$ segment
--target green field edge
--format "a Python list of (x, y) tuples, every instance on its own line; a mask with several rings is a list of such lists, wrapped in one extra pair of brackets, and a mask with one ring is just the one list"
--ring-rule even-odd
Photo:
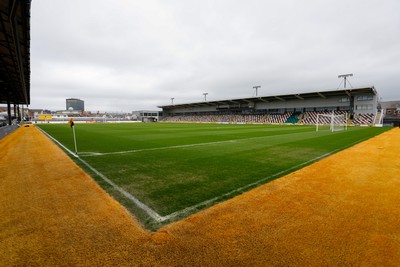
[(145, 229), (155, 232), (162, 227), (169, 224), (183, 219), (191, 215), (206, 209), (220, 203), (233, 198), (246, 192), (292, 173), (330, 156), (381, 134), (376, 135), (363, 138), (345, 146), (334, 150), (318, 157), (299, 164), (295, 166), (272, 175), (260, 179), (252, 183), (222, 195), (175, 212), (177, 215), (170, 219), (160, 222), (153, 219), (142, 209), (108, 183), (101, 177), (84, 164), (80, 159), (70, 154), (65, 147), (52, 140), (46, 134), (50, 135), (38, 126), (38, 128), (45, 133), (45, 136), (51, 140), (55, 144), (80, 168), (90, 177), (111, 197), (123, 206), (128, 213)]

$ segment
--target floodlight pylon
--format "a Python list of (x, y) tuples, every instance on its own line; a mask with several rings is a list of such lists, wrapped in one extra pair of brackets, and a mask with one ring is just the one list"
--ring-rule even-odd
[(354, 75), (352, 74), (341, 74), (343, 75), (338, 75), (338, 78), (343, 78), (344, 80), (344, 88), (346, 88), (346, 85), (347, 77), (351, 77)]

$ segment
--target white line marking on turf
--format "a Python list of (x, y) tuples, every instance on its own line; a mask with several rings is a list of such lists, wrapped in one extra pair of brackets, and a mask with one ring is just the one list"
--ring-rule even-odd
[(41, 131), (52, 140), (57, 143), (57, 144), (63, 148), (69, 153), (75, 157), (78, 158), (80, 157), (78, 155), (74, 153), (70, 150), (57, 140), (49, 134), (39, 127), (35, 127), (37, 128)]
[(79, 158), (79, 160), (100, 177), (109, 184), (116, 190), (122, 194), (137, 205), (140, 208), (144, 211), (153, 219), (160, 222), (167, 220), (162, 216), (143, 203), (131, 194), (125, 191), (124, 189), (117, 185), (109, 179), (103, 174), (89, 164), (85, 161), (83, 159)]
[(336, 149), (307, 161), (274, 174), (261, 179), (252, 183), (239, 188), (233, 190), (224, 194), (208, 200), (202, 202), (178, 211), (172, 213), (164, 216), (164, 220), (173, 219), (183, 214), (185, 214), (202, 206), (205, 206), (209, 204), (217, 202), (219, 200), (238, 192), (243, 191), (249, 188), (251, 188), (259, 184), (270, 179), (284, 174), (288, 174), (292, 170), (298, 169), (311, 163), (327, 157), (339, 151), (352, 146), (363, 141), (367, 140), (369, 138), (364, 138), (343, 147)]
[(230, 140), (214, 142), (202, 143), (195, 144), (181, 145), (165, 147), (160, 147), (143, 149), (131, 150), (126, 151), (108, 152), (100, 153), (102, 152), (84, 152), (79, 154), (82, 156), (88, 157), (95, 156), (102, 156), (107, 155), (124, 154), (133, 153), (151, 151), (159, 150), (163, 150), (179, 148), (185, 148), (199, 146), (209, 145), (225, 143), (231, 143), (236, 142), (240, 140), (248, 140), (246, 139), (240, 139), (236, 140)]
[(133, 202), (140, 208), (144, 211), (153, 219), (160, 222), (167, 220), (162, 216), (157, 213), (149, 207), (140, 201), (135, 197), (117, 185), (109, 179), (103, 174), (89, 164), (63, 145), (57, 140), (49, 134), (43, 130), (38, 127), (42, 132), (52, 140), (58, 144), (70, 154), (78, 159), (91, 170), (95, 173), (116, 190), (122, 194)]
[(323, 155), (302, 163), (279, 172), (261, 179), (257, 181), (239, 188), (237, 188), (231, 191), (219, 196), (205, 201), (179, 211), (177, 211), (168, 215), (164, 216), (167, 219), (172, 219), (176, 217), (186, 213), (199, 207), (207, 205), (229, 196), (238, 192), (240, 192), (257, 185), (257, 184), (261, 184), (262, 182), (281, 175), (295, 169), (297, 169), (310, 163), (317, 160), (328, 156), (332, 154), (328, 153)]

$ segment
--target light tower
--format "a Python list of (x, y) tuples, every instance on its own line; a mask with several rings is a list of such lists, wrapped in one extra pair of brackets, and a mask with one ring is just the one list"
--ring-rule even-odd
[(262, 87), (258, 85), (259, 86), (253, 86), (253, 87), (255, 90), (255, 96), (258, 96), (258, 88)]
[(208, 94), (209, 93), (203, 93), (204, 97), (204, 101), (206, 102), (207, 101), (206, 98)]
[[(346, 88), (346, 85), (347, 77), (351, 77), (354, 75), (352, 74), (341, 74), (343, 75), (338, 75), (338, 78), (343, 78), (344, 80), (344, 88)], [(340, 85), (339, 86), (340, 88)]]
[(171, 105), (174, 105), (174, 101), (173, 103), (174, 99), (175, 98), (171, 98)]

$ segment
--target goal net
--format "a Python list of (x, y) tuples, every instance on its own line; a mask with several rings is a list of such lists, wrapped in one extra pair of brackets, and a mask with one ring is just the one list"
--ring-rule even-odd
[(316, 123), (316, 131), (332, 131), (330, 132), (338, 131), (347, 130), (347, 114), (336, 114), (333, 113), (329, 114), (317, 114)]

